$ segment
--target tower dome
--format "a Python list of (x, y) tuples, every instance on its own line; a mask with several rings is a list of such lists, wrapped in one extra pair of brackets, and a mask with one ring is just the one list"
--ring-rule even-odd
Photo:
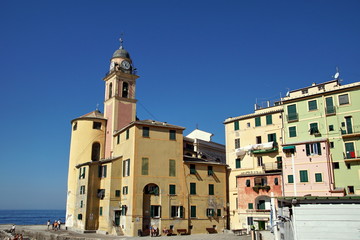
[(120, 37), (120, 45), (119, 49), (117, 49), (114, 53), (112, 58), (125, 58), (130, 59), (130, 55), (127, 50), (126, 51), (123, 47), (123, 41)]

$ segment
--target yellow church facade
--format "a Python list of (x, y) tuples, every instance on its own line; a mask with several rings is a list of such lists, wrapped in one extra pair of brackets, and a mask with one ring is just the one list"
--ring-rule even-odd
[(153, 120), (137, 120), (136, 115), (136, 104), (135, 93), (137, 76), (134, 71), (129, 53), (121, 46), (114, 54), (110, 64), (110, 70), (104, 79), (105, 91), (104, 114), (97, 110), (73, 120), (70, 149), (66, 220), (66, 226), (70, 229), (83, 232), (95, 232), (107, 234), (128, 236), (149, 235), (151, 228), (156, 229), (156, 234), (188, 234), (222, 232), (228, 225), (227, 172), (227, 166), (225, 162), (225, 147), (211, 141), (206, 132), (196, 130), (186, 137), (182, 134), (185, 128)]

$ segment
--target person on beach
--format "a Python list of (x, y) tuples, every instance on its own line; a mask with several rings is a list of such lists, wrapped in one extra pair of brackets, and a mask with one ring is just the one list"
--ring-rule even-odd
[(47, 223), (47, 228), (49, 231), (49, 228), (51, 224), (50, 220), (48, 220)]
[(10, 233), (15, 233), (15, 231), (16, 225), (14, 223), (13, 226), (11, 228)]
[(60, 230), (61, 222), (60, 218), (57, 222), (58, 224), (58, 230)]

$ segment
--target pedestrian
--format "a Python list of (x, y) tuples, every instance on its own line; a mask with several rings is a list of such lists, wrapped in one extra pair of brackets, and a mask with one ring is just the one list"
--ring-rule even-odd
[(157, 230), (158, 230), (156, 225), (154, 225), (153, 230), (154, 234), (152, 235), (156, 237), (158, 235), (157, 232), (158, 234)]
[(58, 223), (58, 230), (60, 230), (61, 222), (60, 218), (57, 223)]
[(152, 236), (153, 230), (152, 232), (153, 229), (151, 225), (150, 226), (149, 228), (150, 232), (150, 237), (152, 237)]
[(51, 224), (50, 220), (48, 220), (47, 223), (47, 228), (49, 231), (49, 228)]
[(10, 233), (15, 233), (15, 231), (16, 225), (14, 223), (10, 230)]

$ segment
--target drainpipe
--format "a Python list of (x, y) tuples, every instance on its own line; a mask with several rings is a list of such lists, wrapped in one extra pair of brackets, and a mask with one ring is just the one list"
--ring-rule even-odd
[(271, 227), (273, 228), (274, 236), (274, 240), (278, 240), (278, 229), (277, 224), (274, 224), (276, 219), (277, 219), (277, 217), (275, 205), (275, 199), (274, 194), (275, 193), (271, 192), (271, 210), (272, 218)]

